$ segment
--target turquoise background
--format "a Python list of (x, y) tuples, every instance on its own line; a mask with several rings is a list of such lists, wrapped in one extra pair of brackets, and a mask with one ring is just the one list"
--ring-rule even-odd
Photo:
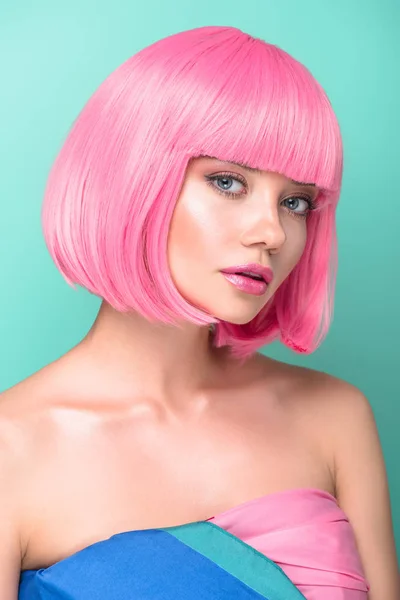
[(282, 47), (306, 65), (327, 90), (341, 125), (345, 150), (345, 165), (343, 191), (338, 211), (339, 265), (334, 323), (324, 345), (310, 357), (300, 357), (276, 343), (262, 351), (282, 360), (323, 370), (357, 385), (368, 396), (376, 417), (388, 469), (396, 538), (400, 549), (399, 391), (400, 287), (398, 280), (400, 252), (399, 172), (400, 12), (399, 0), (271, 1), (203, 0), (199, 2), (151, 0), (141, 3), (125, 0), (69, 0), (60, 4), (49, 0), (16, 1), (0, 4), (0, 59), (1, 63), (0, 130), (1, 215), (0, 224), (0, 275), (3, 289), (0, 298), (0, 391), (4, 390), (64, 353), (81, 339), (91, 326), (100, 301), (83, 290), (75, 291), (65, 283), (48, 256), (41, 233), (40, 209), (47, 173), (74, 118), (103, 79), (133, 53), (156, 40), (182, 30), (205, 25), (231, 25)]

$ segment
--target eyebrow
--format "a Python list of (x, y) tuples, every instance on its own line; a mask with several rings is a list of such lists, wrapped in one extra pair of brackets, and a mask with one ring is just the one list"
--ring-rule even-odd
[[(242, 168), (247, 171), (253, 173), (258, 174), (262, 174), (263, 171), (259, 169), (251, 167), (248, 165), (243, 163), (231, 161), (224, 161)], [(299, 182), (290, 178), (288, 178), (290, 181), (296, 185), (303, 186), (312, 187), (316, 187), (316, 183), (311, 183)], [(221, 160), (216, 157), (209, 156), (205, 156), (205, 158), (209, 158), (215, 160)]]

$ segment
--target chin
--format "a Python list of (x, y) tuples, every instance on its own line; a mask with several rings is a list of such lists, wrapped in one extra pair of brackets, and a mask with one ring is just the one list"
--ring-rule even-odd
[(198, 298), (187, 295), (184, 296), (186, 300), (196, 308), (219, 320), (230, 324), (239, 325), (244, 325), (252, 321), (266, 305), (272, 295), (271, 293), (265, 298), (259, 298), (258, 301), (254, 298), (250, 303), (235, 299), (226, 299), (222, 307), (214, 302), (212, 306), (209, 302), (202, 301)]
[(251, 317), (247, 318), (241, 318), (233, 319), (227, 320), (229, 319), (224, 319), (232, 324), (239, 325), (244, 325), (250, 322), (254, 319), (256, 315), (252, 315)]
[(244, 325), (252, 321), (257, 315), (263, 307), (264, 305), (257, 311), (232, 311), (228, 313), (224, 311), (223, 313), (213, 312), (214, 316), (222, 321), (232, 324), (237, 325)]

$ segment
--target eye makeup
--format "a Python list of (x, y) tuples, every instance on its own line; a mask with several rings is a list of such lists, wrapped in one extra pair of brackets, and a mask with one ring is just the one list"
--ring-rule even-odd
[[(240, 198), (247, 195), (248, 185), (245, 179), (240, 174), (227, 172), (222, 172), (217, 174), (205, 176), (206, 181), (209, 186), (218, 193), (230, 198)], [(311, 210), (315, 210), (316, 204), (312, 197), (306, 194), (300, 193), (294, 193), (281, 201), (281, 205), (285, 208), (290, 215), (299, 218), (305, 218)], [(228, 180), (235, 181), (243, 185), (246, 191), (242, 192), (233, 192), (228, 189), (223, 189), (214, 184), (221, 180), (230, 181)], [(300, 212), (297, 212), (283, 203), (293, 200), (303, 200), (307, 205), (306, 209)]]

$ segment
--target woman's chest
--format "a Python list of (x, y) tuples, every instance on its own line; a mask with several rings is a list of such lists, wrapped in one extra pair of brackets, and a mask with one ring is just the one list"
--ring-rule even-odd
[(204, 520), (221, 511), (245, 501), (284, 489), (308, 487), (321, 488), (333, 493), (333, 484), (323, 450), (312, 435), (276, 406), (260, 406), (256, 398), (250, 397), (245, 410), (234, 405), (219, 404), (208, 410), (197, 408), (183, 418), (167, 416), (159, 408), (143, 405), (126, 414), (114, 414), (102, 419), (86, 413), (66, 411), (57, 415), (57, 434), (48, 435), (48, 449), (44, 438), (40, 447), (41, 461), (36, 461), (29, 490), (29, 536), (23, 569), (40, 568), (54, 563), (88, 545), (122, 531), (172, 526), (191, 521)]

